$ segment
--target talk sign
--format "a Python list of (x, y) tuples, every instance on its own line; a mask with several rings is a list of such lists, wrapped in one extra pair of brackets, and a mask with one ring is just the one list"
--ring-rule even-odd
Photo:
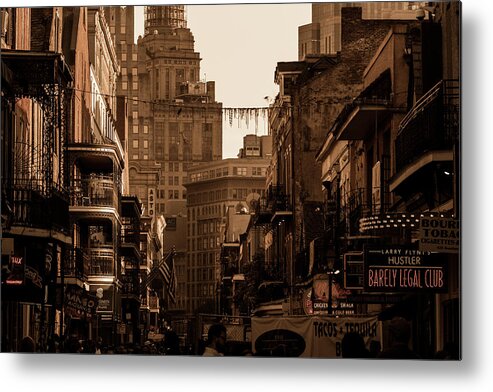
[(365, 290), (375, 292), (424, 291), (446, 291), (448, 276), (441, 254), (426, 252), (405, 247), (383, 247), (381, 248), (369, 248), (365, 249)]

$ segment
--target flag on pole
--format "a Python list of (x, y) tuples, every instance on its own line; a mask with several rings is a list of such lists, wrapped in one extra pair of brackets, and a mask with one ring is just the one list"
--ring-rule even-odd
[(168, 294), (172, 301), (176, 304), (176, 277), (174, 265), (174, 253), (175, 255), (174, 248), (165, 260), (161, 264), (158, 269), (166, 284)]
[(158, 265), (153, 268), (145, 280), (142, 284), (142, 292), (144, 292), (151, 282), (155, 279), (160, 275), (165, 283), (167, 290), (169, 296), (174, 303), (176, 303), (176, 277), (173, 258), (175, 254), (175, 250), (173, 248), (168, 254), (168, 255), (161, 260)]

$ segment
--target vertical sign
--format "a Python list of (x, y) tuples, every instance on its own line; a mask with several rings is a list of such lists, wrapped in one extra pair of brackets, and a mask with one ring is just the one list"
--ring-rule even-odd
[(149, 210), (148, 215), (152, 218), (154, 217), (155, 211), (155, 192), (156, 194), (155, 188), (148, 188), (148, 208)]

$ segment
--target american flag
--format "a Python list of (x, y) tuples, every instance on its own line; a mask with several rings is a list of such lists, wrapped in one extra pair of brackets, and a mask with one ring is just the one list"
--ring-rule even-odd
[(176, 296), (175, 298), (176, 290), (176, 277), (174, 265), (174, 251), (159, 265), (158, 269), (165, 282), (167, 287), (167, 291), (169, 296), (174, 303), (176, 303)]
[(169, 252), (167, 256), (163, 258), (160, 262), (149, 274), (143, 283), (142, 288), (144, 291), (152, 281), (157, 278), (159, 273), (161, 275), (166, 285), (168, 294), (173, 303), (176, 303), (176, 277), (174, 265), (174, 257), (175, 253), (174, 249)]

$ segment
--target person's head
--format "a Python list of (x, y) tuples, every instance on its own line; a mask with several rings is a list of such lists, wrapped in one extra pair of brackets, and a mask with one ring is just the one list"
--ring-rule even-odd
[(350, 332), (345, 334), (343, 338), (341, 343), (342, 357), (345, 358), (363, 358), (367, 356), (366, 348), (363, 337), (359, 334), (355, 332)]
[(226, 345), (226, 328), (221, 324), (214, 324), (209, 328), (208, 333), (208, 346), (212, 347), (219, 351), (224, 350)]
[(20, 343), (19, 352), (26, 353), (35, 352), (35, 343), (33, 339), (29, 336), (25, 336), (21, 341)]
[(402, 317), (394, 317), (391, 321), (389, 327), (389, 332), (392, 338), (395, 343), (408, 344), (409, 340), (411, 336), (411, 328), (410, 324), (407, 320)]

